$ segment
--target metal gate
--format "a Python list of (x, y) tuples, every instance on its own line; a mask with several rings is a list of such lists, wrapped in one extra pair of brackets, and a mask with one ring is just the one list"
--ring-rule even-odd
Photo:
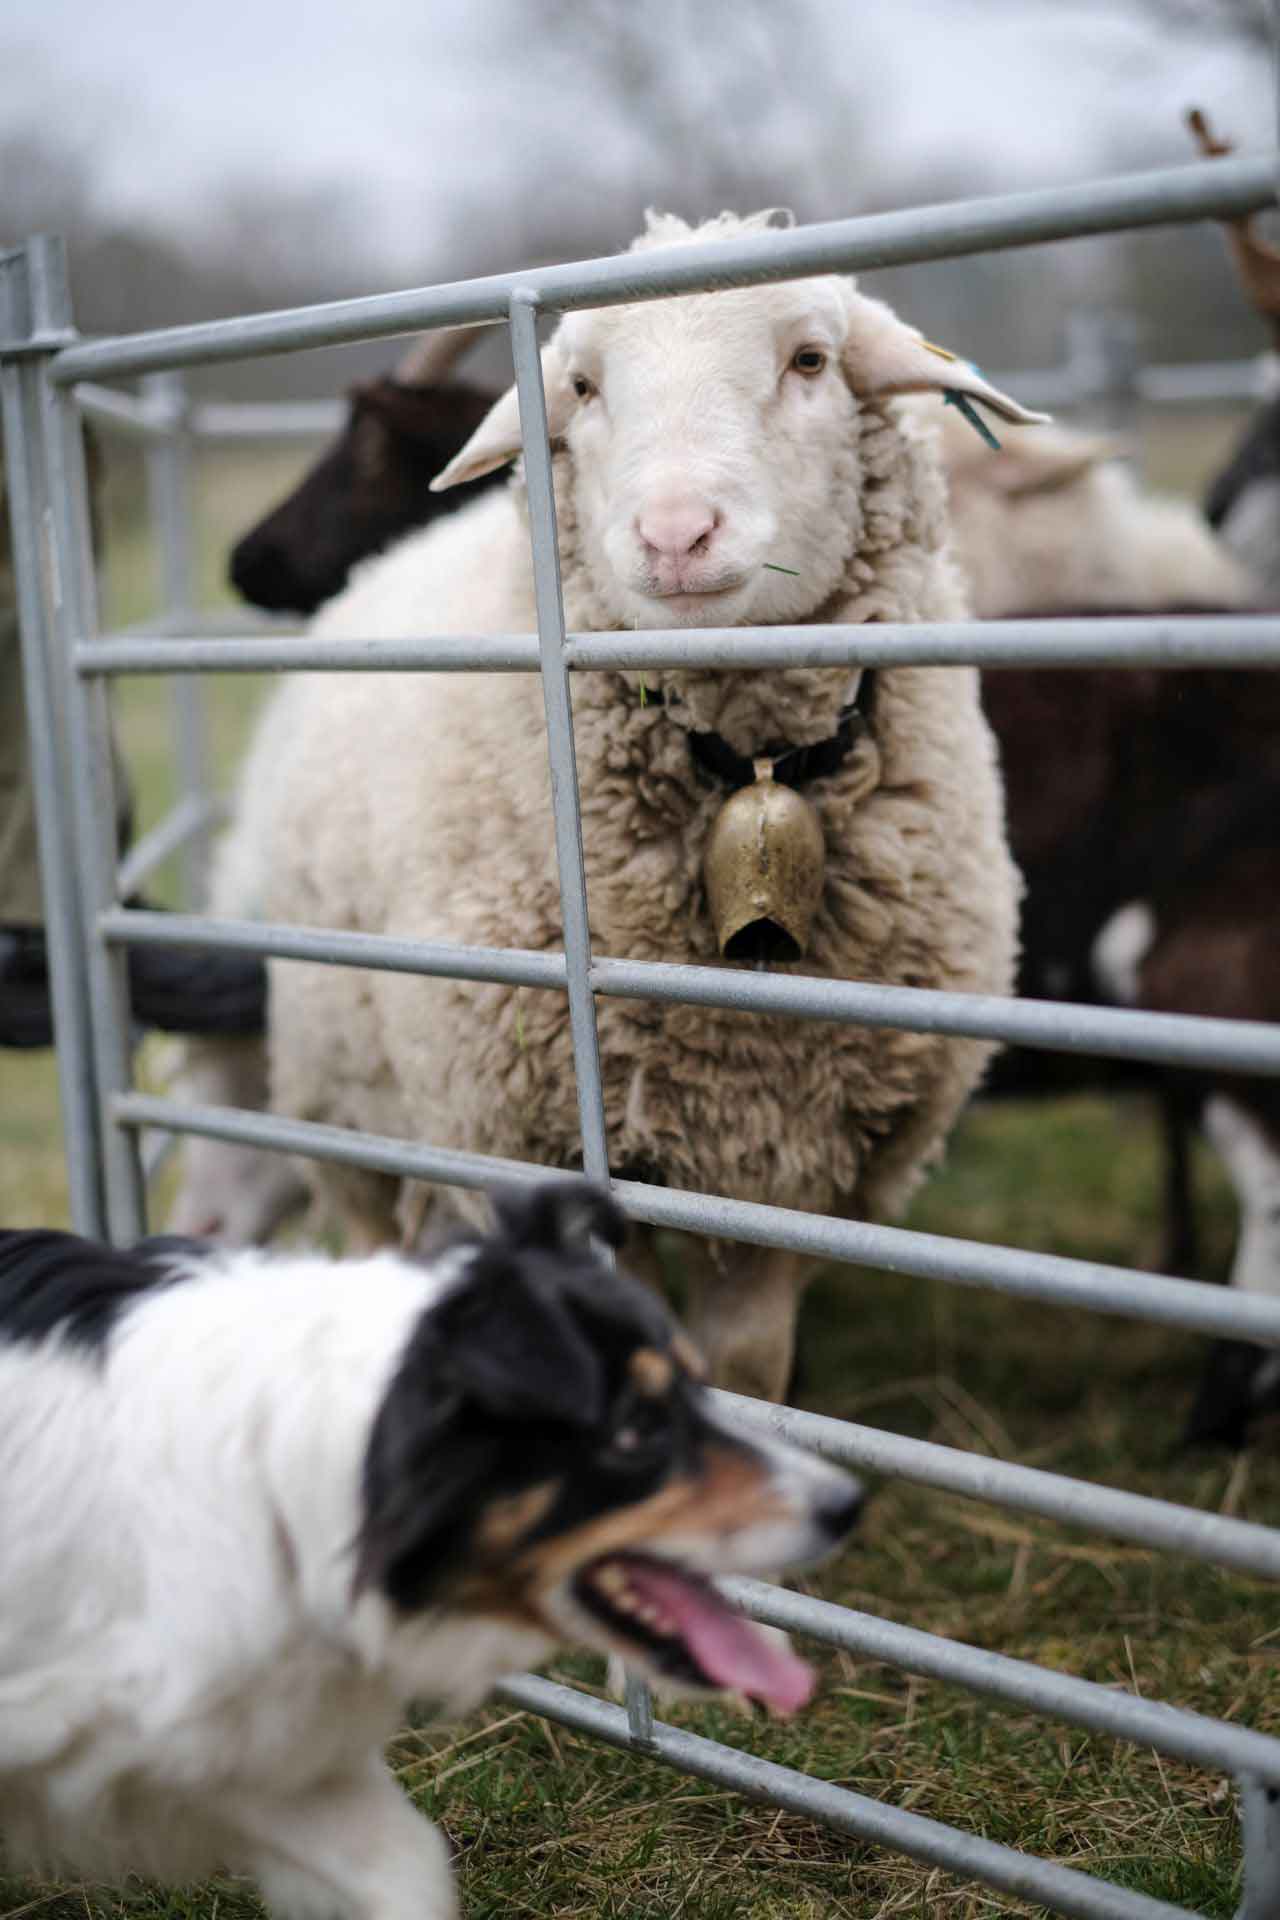
[[(586, 1173), (609, 1180), (593, 1001), (607, 994), (984, 1037), (1048, 1049), (1280, 1075), (1280, 1027), (594, 957), (589, 944), (569, 679), (580, 668), (767, 667), (789, 664), (1280, 665), (1280, 631), (1273, 619), (1158, 618), (566, 635), (560, 597), (548, 434), (535, 327), (540, 313), (943, 257), (1204, 217), (1245, 215), (1277, 201), (1270, 159), (1221, 161), (1087, 185), (897, 213), (88, 343), (75, 335), (60, 245), (41, 239), (0, 257), (0, 378), (73, 1219), (79, 1230), (129, 1241), (146, 1228), (139, 1134), (156, 1126), (461, 1186), (539, 1175), (527, 1165), (249, 1113), (187, 1107), (132, 1090), (123, 961), (129, 944), (197, 944), (321, 962), (552, 988), (568, 993)], [(510, 325), (526, 453), (539, 634), (368, 642), (276, 637), (192, 637), (192, 618), (139, 634), (98, 634), (80, 423), (80, 402), (177, 450), (187, 424), (168, 387), (143, 400), (84, 383), (479, 320)], [(377, 937), (127, 910), (118, 903), (145, 867), (208, 831), (210, 813), (199, 770), (198, 716), (187, 710), (184, 755), (198, 775), (166, 823), (118, 871), (106, 698), (109, 675), (304, 668), (338, 671), (540, 671), (545, 696), (564, 931), (564, 954), (427, 946)], [(725, 1583), (753, 1618), (1233, 1777), (1242, 1807), (1245, 1893), (1239, 1920), (1273, 1920), (1280, 1911), (1280, 1739), (752, 1581)], [(1020, 1252), (620, 1180), (611, 1187), (634, 1219), (1280, 1347), (1280, 1301), (1048, 1255)], [(654, 1721), (647, 1690), (633, 1684), (625, 1708), (528, 1676), (502, 1686), (505, 1699), (619, 1746), (1081, 1920), (1171, 1920), (1187, 1911)], [(721, 1395), (730, 1418), (778, 1432), (837, 1461), (1280, 1581), (1280, 1531), (844, 1422)], [(187, 600), (181, 526), (166, 531), (171, 597)]]

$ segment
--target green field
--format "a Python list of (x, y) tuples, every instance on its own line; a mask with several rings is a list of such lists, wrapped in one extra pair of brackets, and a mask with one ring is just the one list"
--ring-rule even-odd
[[(984, 1915), (1023, 1908), (934, 1872), (595, 1745), (532, 1717), (497, 1706), (447, 1731), (405, 1728), (393, 1756), (407, 1789), (445, 1828), (456, 1850), (467, 1915), (628, 1916), (628, 1920), (800, 1920)], [(871, 1271), (830, 1269), (810, 1291), (802, 1327), (799, 1400), (814, 1409), (952, 1445), (1261, 1521), (1280, 1517), (1280, 1468), (1262, 1448), (1237, 1460), (1180, 1454), (1176, 1444), (1204, 1343), (1169, 1332)], [(1227, 1920), (1240, 1898), (1235, 1792), (1219, 1779), (845, 1655), (816, 1651), (824, 1682), (814, 1707), (784, 1726), (722, 1708), (674, 1711), (674, 1720), (842, 1784)], [(1280, 1733), (1279, 1627), (1272, 1595), (1258, 1583), (895, 1482), (878, 1488), (855, 1546), (807, 1584), (811, 1591), (975, 1644)], [(1083, 1096), (1051, 1103), (974, 1106), (908, 1223), (922, 1230), (1139, 1266), (1152, 1262), (1160, 1233), (1158, 1140), (1145, 1102)], [(57, 1223), (66, 1217), (50, 1059), (0, 1054), (0, 1224)], [(0, 1916), (246, 1916), (257, 1907), (232, 1881), (172, 1897), (140, 1884), (118, 1893), (0, 1881)], [(164, 800), (164, 690), (157, 682), (126, 688), (120, 715), (149, 820)], [(218, 546), (281, 478), (236, 469), (211, 477), (206, 568), (211, 591)], [(1230, 1257), (1234, 1212), (1217, 1168), (1202, 1156), (1196, 1166), (1208, 1275), (1221, 1276)], [(112, 544), (111, 618), (145, 612), (146, 549), (128, 513)], [(229, 767), (255, 691), (240, 681), (215, 693), (221, 762)], [(568, 1657), (551, 1670), (599, 1686), (595, 1662)], [(162, 1073), (163, 1052), (151, 1047), (145, 1071)]]

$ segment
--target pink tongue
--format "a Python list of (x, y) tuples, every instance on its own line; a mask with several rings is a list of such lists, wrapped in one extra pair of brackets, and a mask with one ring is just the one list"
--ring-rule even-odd
[(729, 1610), (725, 1602), (709, 1589), (649, 1560), (629, 1559), (625, 1562), (629, 1587), (669, 1617), (706, 1678), (718, 1686), (762, 1701), (781, 1714), (791, 1714), (807, 1703), (816, 1680), (811, 1668), (763, 1630)]

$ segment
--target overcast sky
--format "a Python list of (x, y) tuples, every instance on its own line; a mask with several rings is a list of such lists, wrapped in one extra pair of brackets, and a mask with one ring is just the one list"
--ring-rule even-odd
[[(443, 231), (442, 215), (466, 191), (474, 202), (535, 167), (609, 168), (620, 138), (582, 93), (557, 99), (528, 80), (532, 49), (494, 36), (494, 20), (519, 18), (516, 0), (309, 0), (302, 6), (263, 0), (221, 0), (203, 6), (166, 0), (4, 0), (0, 21), (0, 131), (41, 120), (89, 146), (103, 199), (122, 213), (199, 221), (202, 196), (227, 182), (267, 178), (322, 189), (340, 179), (358, 184), (367, 210), (369, 249), (411, 279)], [(961, 175), (979, 160), (994, 186), (1022, 187), (1097, 172), (1101, 140), (1120, 128), (1150, 165), (1191, 157), (1178, 120), (1184, 105), (1197, 101), (1246, 145), (1268, 141), (1275, 118), (1265, 68), (1151, 28), (1135, 0), (1093, 6), (1043, 0), (813, 0), (815, 23), (890, 177), (954, 160)], [(864, 184), (848, 182), (847, 209), (857, 211)]]

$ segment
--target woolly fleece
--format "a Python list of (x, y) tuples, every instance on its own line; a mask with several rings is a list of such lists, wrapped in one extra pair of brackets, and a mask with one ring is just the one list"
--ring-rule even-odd
[[(223, 859), (219, 906), (263, 917), (423, 940), (554, 951), (562, 946), (541, 690), (537, 675), (312, 675), (284, 688), (265, 717), (245, 778), (239, 825)], [(985, 1042), (601, 997), (597, 1009), (611, 1167), (682, 1188), (800, 1208), (879, 1218), (899, 1211), (943, 1142), (992, 1050)], [(971, 668), (879, 670), (870, 732), (834, 776), (806, 788), (827, 837), (827, 883), (808, 955), (791, 972), (1000, 995), (1013, 989), (1018, 881), (1006, 847), (999, 770)], [(559, 1167), (580, 1166), (581, 1148), (567, 1002), (561, 993), (272, 961), (271, 1105), (292, 1116)], [(724, 794), (699, 782), (684, 735), (688, 726), (714, 726), (741, 750), (780, 736), (800, 743), (830, 734), (849, 685), (846, 670), (646, 674), (669, 702), (642, 701), (637, 673), (575, 673), (573, 695), (592, 943), (597, 956), (719, 964), (700, 874), (705, 841)], [(830, 536), (845, 552), (839, 591), (791, 618), (837, 623), (965, 617), (966, 596), (947, 548), (942, 482), (932, 436), (901, 423), (899, 402), (859, 399), (830, 510)], [(523, 494), (518, 480), (364, 567), (312, 627), (326, 637), (529, 631), (536, 625)], [(573, 458), (562, 448), (554, 466), (566, 617), (571, 631), (610, 627), (606, 598), (576, 529)], [(376, 1236), (391, 1231), (398, 1184), (389, 1177), (315, 1163), (308, 1176), (349, 1221)]]

